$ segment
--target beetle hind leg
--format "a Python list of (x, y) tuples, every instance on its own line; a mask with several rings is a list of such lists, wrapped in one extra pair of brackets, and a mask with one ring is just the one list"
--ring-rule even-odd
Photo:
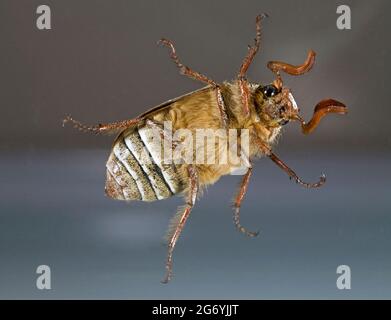
[(254, 232), (246, 230), (240, 223), (240, 207), (243, 199), (248, 187), (249, 182), (252, 172), (252, 168), (250, 167), (247, 172), (243, 178), (237, 195), (234, 204), (234, 210), (233, 219), (235, 227), (241, 232), (250, 237), (254, 237), (258, 236), (259, 232), (259, 231)]
[(77, 129), (84, 132), (90, 132), (95, 134), (104, 133), (114, 133), (124, 129), (139, 122), (141, 120), (138, 118), (130, 119), (111, 123), (92, 125), (88, 125), (84, 124), (79, 121), (75, 120), (69, 115), (62, 121), (64, 127), (66, 123), (71, 123), (75, 129)]
[(237, 229), (239, 231), (249, 237), (254, 237), (258, 236), (260, 232), (258, 231), (250, 231), (243, 227), (240, 223), (240, 207), (236, 207), (235, 205), (234, 211), (235, 209), (234, 213), (233, 218), (235, 226)]
[(183, 211), (175, 216), (172, 222), (172, 226), (169, 231), (168, 238), (168, 251), (166, 265), (166, 272), (165, 276), (162, 281), (162, 283), (167, 283), (171, 280), (172, 274), (172, 264), (173, 252), (177, 241), (181, 233), (194, 205), (197, 196), (198, 188), (198, 174), (196, 170), (193, 166), (188, 166), (189, 181), (189, 185), (188, 198), (186, 204), (183, 209)]

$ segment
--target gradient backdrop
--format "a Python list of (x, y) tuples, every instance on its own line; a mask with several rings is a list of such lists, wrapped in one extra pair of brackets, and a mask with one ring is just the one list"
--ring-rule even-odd
[[(389, 1), (343, 1), (352, 9), (352, 30), (339, 31), (336, 27), (338, 1), (125, 1), (22, 1), (0, 0), (0, 95), (1, 115), (0, 138), (0, 298), (252, 298), (391, 298), (391, 146), (389, 73), (391, 6)], [(131, 118), (161, 102), (198, 88), (203, 85), (180, 75), (168, 56), (167, 49), (156, 47), (156, 41), (163, 36), (173, 40), (183, 62), (218, 81), (233, 78), (254, 36), (254, 19), (259, 12), (267, 12), (271, 17), (263, 22), (262, 48), (249, 71), (249, 78), (264, 83), (273, 81), (272, 75), (266, 68), (267, 60), (282, 60), (295, 64), (302, 63), (310, 47), (317, 52), (317, 62), (312, 72), (301, 77), (285, 77), (285, 83), (291, 87), (306, 119), (310, 118), (314, 105), (323, 98), (332, 97), (348, 104), (349, 116), (329, 116), (312, 136), (304, 137), (296, 124), (289, 125), (275, 152), (306, 180), (316, 180), (321, 172), (326, 172), (329, 181), (322, 189), (306, 190), (289, 181), (284, 173), (265, 158), (257, 162), (249, 191), (242, 208), (242, 223), (251, 230), (261, 229), (260, 237), (253, 239), (246, 238), (234, 229), (230, 202), (241, 177), (227, 176), (207, 191), (197, 204), (174, 253), (174, 279), (169, 285), (160, 285), (167, 251), (162, 240), (170, 218), (182, 200), (177, 198), (149, 204), (116, 202), (104, 197), (105, 163), (113, 137), (84, 134), (60, 125), (66, 113), (89, 124)], [(37, 265), (50, 265), (52, 273), (52, 290), (40, 291), (35, 287)], [(41, 31), (36, 28), (36, 7), (47, 3), (52, 9), (52, 29)], [(352, 273), (352, 289), (343, 291), (336, 289), (336, 267), (343, 264), (350, 265)]]

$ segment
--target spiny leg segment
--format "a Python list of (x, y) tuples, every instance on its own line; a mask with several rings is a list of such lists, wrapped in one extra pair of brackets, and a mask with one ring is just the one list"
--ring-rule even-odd
[(273, 153), (269, 145), (265, 144), (263, 141), (259, 140), (258, 139), (257, 144), (262, 153), (269, 157), (272, 161), (276, 164), (284, 171), (288, 174), (289, 178), (295, 180), (295, 182), (307, 188), (316, 188), (321, 186), (325, 183), (326, 179), (325, 175), (323, 173), (321, 176), (318, 182), (314, 183), (309, 183), (305, 182), (290, 168), (276, 155)]
[(120, 121), (111, 123), (92, 125), (87, 125), (75, 120), (70, 116), (67, 116), (63, 121), (63, 126), (68, 122), (72, 124), (74, 128), (84, 132), (91, 132), (96, 134), (103, 133), (113, 133), (126, 128), (139, 122), (141, 119), (137, 118)]
[[(185, 75), (189, 77), (207, 84), (215, 88), (216, 92), (216, 98), (220, 113), (223, 127), (228, 127), (228, 117), (226, 111), (226, 109), (222, 95), (221, 90), (218, 84), (204, 75), (195, 71), (184, 65), (180, 62), (179, 58), (176, 53), (176, 49), (171, 41), (163, 38), (158, 42), (170, 48), (171, 51), (170, 56), (180, 70), (181, 74)], [(79, 121), (75, 120), (69, 115), (63, 120), (63, 126), (68, 122), (72, 124), (74, 128), (84, 132), (91, 132), (96, 134), (101, 133), (106, 133), (115, 132), (119, 130), (124, 129), (139, 122), (142, 119), (138, 118), (130, 119), (106, 124), (88, 125), (84, 124)]]
[(248, 52), (241, 65), (237, 78), (238, 78), (239, 87), (241, 92), (241, 96), (242, 100), (244, 113), (247, 115), (249, 114), (249, 104), (250, 94), (247, 81), (245, 76), (247, 71), (260, 47), (261, 35), (261, 20), (269, 15), (264, 13), (256, 16), (256, 36), (254, 40), (254, 45), (248, 47)]
[(179, 69), (181, 74), (185, 75), (196, 80), (200, 81), (213, 86), (217, 86), (217, 84), (206, 76), (191, 69), (180, 62), (179, 58), (176, 53), (176, 50), (172, 41), (171, 41), (167, 39), (163, 38), (158, 41), (158, 44), (161, 44), (167, 46), (170, 50), (170, 58), (172, 59)]
[(246, 77), (245, 76), (247, 71), (260, 47), (261, 35), (261, 22), (263, 18), (267, 17), (269, 16), (265, 13), (261, 14), (256, 17), (256, 36), (254, 40), (254, 44), (253, 46), (249, 46), (247, 55), (246, 56), (243, 61), (239, 71), (238, 78)]
[[(319, 181), (315, 183), (309, 183), (305, 182), (290, 168), (279, 158), (271, 151), (270, 147), (266, 145), (260, 141), (259, 146), (262, 152), (266, 154), (271, 160), (287, 173), (290, 178), (295, 180), (299, 184), (307, 188), (316, 188), (321, 186), (325, 183), (326, 179), (325, 175), (322, 174)], [(252, 167), (249, 167), (247, 172), (243, 178), (237, 195), (234, 204), (234, 212), (233, 217), (234, 223), (237, 229), (248, 236), (253, 237), (257, 236), (259, 233), (259, 231), (255, 232), (249, 231), (244, 228), (240, 223), (240, 209), (242, 201), (246, 193), (252, 173)]]
[(273, 153), (272, 152), (267, 156), (283, 170), (289, 175), (290, 179), (296, 180), (294, 181), (306, 188), (316, 188), (321, 186), (326, 182), (326, 178), (325, 174), (322, 174), (318, 182), (314, 183), (309, 183), (305, 182), (300, 178), (298, 176), (294, 171), (290, 168), (279, 158)]
[(222, 95), (221, 90), (219, 86), (215, 81), (200, 73), (193, 70), (187, 66), (182, 64), (180, 61), (175, 48), (172, 42), (173, 41), (163, 38), (157, 43), (164, 45), (170, 49), (170, 56), (179, 69), (181, 74), (185, 75), (191, 78), (207, 84), (215, 88), (216, 92), (216, 97), (222, 121), (222, 124), (225, 129), (228, 125), (228, 119), (225, 106)]
[(175, 221), (173, 228), (173, 232), (169, 235), (168, 244), (168, 252), (166, 264), (166, 274), (161, 283), (168, 283), (172, 276), (172, 258), (175, 245), (182, 231), (187, 220), (194, 205), (197, 196), (198, 188), (198, 174), (196, 168), (190, 165), (188, 168), (189, 182), (188, 198), (186, 204), (182, 213), (178, 216), (179, 220)]
[(244, 228), (240, 223), (240, 209), (242, 201), (247, 191), (251, 175), (252, 175), (252, 167), (249, 167), (247, 172), (244, 176), (241, 183), (239, 190), (234, 203), (234, 209), (233, 220), (236, 227), (239, 231), (250, 237), (254, 237), (258, 235), (259, 231), (255, 232), (249, 231)]

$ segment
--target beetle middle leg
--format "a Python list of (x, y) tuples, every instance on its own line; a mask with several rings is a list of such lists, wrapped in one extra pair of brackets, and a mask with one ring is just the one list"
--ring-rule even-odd
[(170, 56), (179, 69), (181, 74), (185, 75), (191, 78), (205, 83), (215, 87), (217, 86), (217, 83), (211, 79), (210, 79), (206, 76), (198, 72), (191, 69), (187, 66), (182, 64), (179, 59), (179, 58), (176, 53), (176, 50), (171, 40), (163, 38), (158, 41), (158, 44), (162, 44), (166, 46), (170, 49)]
[(234, 212), (233, 217), (234, 223), (237, 229), (241, 232), (250, 237), (254, 237), (258, 235), (259, 231), (255, 232), (249, 231), (244, 228), (240, 223), (240, 209), (242, 201), (246, 193), (252, 172), (252, 167), (249, 167), (247, 172), (243, 178), (237, 195), (234, 204)]
[(188, 198), (186, 204), (182, 213), (176, 216), (180, 219), (174, 221), (173, 226), (172, 232), (170, 232), (168, 242), (168, 252), (166, 264), (166, 274), (161, 283), (168, 283), (172, 276), (172, 260), (173, 252), (176, 243), (180, 235), (187, 220), (194, 205), (197, 196), (198, 188), (198, 175), (197, 170), (194, 166), (189, 166), (188, 169), (189, 179), (189, 183)]

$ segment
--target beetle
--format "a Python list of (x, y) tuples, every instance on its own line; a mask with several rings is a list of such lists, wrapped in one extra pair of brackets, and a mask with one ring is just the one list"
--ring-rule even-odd
[[(63, 122), (70, 122), (80, 130), (96, 133), (118, 133), (107, 162), (105, 191), (108, 196), (115, 199), (150, 201), (165, 199), (174, 195), (183, 194), (186, 200), (184, 207), (179, 208), (178, 212), (172, 220), (168, 235), (168, 249), (165, 278), (161, 281), (166, 283), (172, 278), (172, 258), (174, 248), (200, 192), (205, 186), (215, 183), (220, 177), (231, 173), (235, 166), (231, 163), (192, 163), (176, 162), (166, 163), (162, 161), (160, 153), (164, 138), (172, 149), (182, 141), (173, 141), (164, 126), (164, 122), (169, 122), (173, 133), (185, 128), (193, 133), (200, 129), (247, 130), (249, 139), (249, 149), (247, 155), (248, 165), (235, 200), (233, 218), (236, 228), (247, 236), (254, 237), (258, 232), (249, 231), (240, 224), (240, 207), (248, 187), (252, 171), (252, 161), (257, 157), (264, 156), (269, 158), (299, 184), (307, 188), (321, 187), (327, 179), (322, 175), (316, 183), (306, 183), (271, 150), (281, 132), (282, 127), (292, 121), (299, 121), (303, 134), (308, 134), (316, 128), (322, 117), (330, 113), (347, 114), (347, 107), (342, 103), (333, 99), (322, 100), (316, 105), (312, 118), (308, 123), (304, 121), (290, 89), (284, 86), (281, 73), (297, 76), (308, 72), (313, 66), (316, 53), (311, 49), (304, 63), (296, 66), (280, 61), (269, 61), (267, 66), (277, 78), (269, 84), (262, 84), (251, 82), (246, 78), (247, 71), (260, 48), (261, 30), (261, 20), (268, 15), (262, 14), (256, 17), (256, 37), (241, 65), (236, 80), (219, 83), (185, 65), (180, 61), (173, 43), (167, 39), (162, 39), (158, 42), (170, 50), (170, 56), (182, 74), (207, 85), (203, 88), (168, 101), (132, 119), (111, 123), (88, 126), (68, 116)], [(154, 141), (149, 135), (150, 130), (157, 131), (163, 139)], [(242, 142), (238, 136), (238, 144)]]

